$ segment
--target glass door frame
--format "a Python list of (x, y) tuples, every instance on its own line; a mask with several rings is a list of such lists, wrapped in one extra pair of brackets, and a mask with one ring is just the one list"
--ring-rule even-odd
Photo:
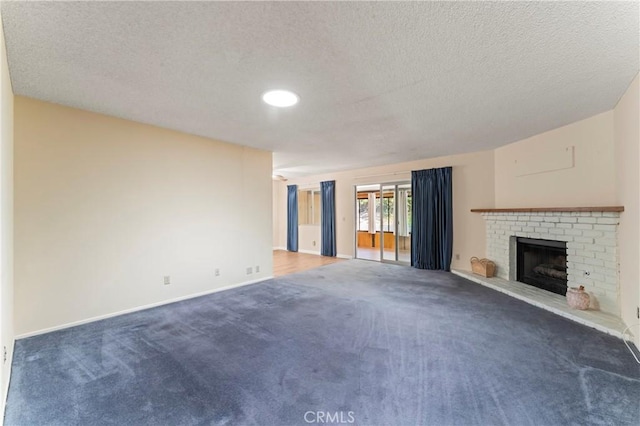
[[(379, 195), (380, 193), (380, 256), (381, 262), (390, 263), (396, 263), (398, 260), (398, 249), (397, 234), (396, 230), (397, 226), (396, 222), (397, 214), (397, 184), (380, 184)], [(385, 199), (384, 194), (386, 189), (387, 192), (392, 191), (393, 207), (394, 229), (394, 254), (393, 259), (385, 259), (385, 233), (384, 226), (385, 222), (384, 217), (384, 207)]]
[[(398, 198), (399, 186), (410, 185), (412, 181), (403, 180), (396, 181), (358, 185), (354, 185), (355, 214), (354, 231), (354, 258), (358, 259), (358, 210), (358, 186), (375, 186), (379, 187), (376, 191), (380, 199), (380, 220), (378, 224), (381, 228), (378, 232), (380, 240), (380, 254), (379, 262), (406, 265), (410, 265), (411, 261), (406, 261), (400, 260), (399, 251), (399, 247), (400, 237), (398, 231), (399, 220), (398, 213)], [(394, 241), (394, 259), (385, 259), (384, 254), (384, 188), (393, 186), (393, 193)], [(363, 260), (374, 260), (370, 259), (359, 258)], [(375, 221), (375, 218), (368, 218)]]
[[(379, 191), (380, 195), (380, 210), (381, 208), (380, 217), (380, 261), (384, 263), (389, 263), (405, 265), (410, 265), (410, 262), (400, 260), (399, 255), (399, 238), (400, 236), (398, 230), (399, 223), (398, 206), (398, 198), (399, 186), (410, 185), (412, 181), (394, 181), (390, 182), (380, 183), (380, 187)], [(393, 186), (393, 196), (394, 204), (393, 208), (394, 222), (394, 226), (393, 230), (394, 236), (394, 259), (385, 259), (384, 254), (384, 211), (383, 206), (384, 200), (384, 188)]]

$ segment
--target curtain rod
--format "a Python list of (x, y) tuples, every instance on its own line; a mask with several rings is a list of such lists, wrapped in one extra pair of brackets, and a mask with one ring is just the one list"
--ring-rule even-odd
[(409, 174), (412, 172), (410, 171), (401, 171), (397, 172), (394, 172), (390, 173), (373, 175), (359, 176), (358, 176), (353, 179), (359, 179), (370, 178), (388, 176), (392, 176)]

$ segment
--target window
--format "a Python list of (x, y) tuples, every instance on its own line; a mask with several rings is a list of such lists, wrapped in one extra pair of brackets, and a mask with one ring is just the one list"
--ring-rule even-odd
[(320, 225), (321, 211), (321, 201), (319, 189), (311, 189), (309, 190), (299, 190), (298, 197), (298, 225)]
[(395, 205), (393, 195), (388, 196), (385, 194), (382, 205), (382, 217), (383, 221), (382, 225), (385, 232), (394, 232), (395, 226)]
[(356, 201), (358, 201), (358, 218), (357, 231), (369, 231), (369, 212), (368, 210), (369, 202), (368, 198), (360, 198)]
[(378, 233), (381, 229), (380, 228), (381, 205), (380, 198), (378, 194), (376, 194), (375, 207), (375, 229)]
[[(369, 221), (374, 219), (375, 229), (376, 232), (384, 231), (393, 233), (396, 232), (396, 223), (395, 200), (393, 191), (385, 191), (381, 202), (379, 192), (367, 192), (363, 191), (357, 193), (357, 203), (356, 207), (357, 221), (357, 231), (369, 231)], [(404, 213), (408, 223), (402, 225), (411, 227), (411, 198), (410, 191), (405, 191), (408, 211), (406, 214), (402, 210), (398, 213), (401, 217)], [(369, 205), (370, 202), (369, 195), (375, 193), (375, 218), (370, 218)]]
[(386, 231), (393, 231), (394, 227), (394, 206), (393, 195), (392, 193), (386, 194), (382, 204), (380, 198), (379, 193), (375, 193), (375, 218), (370, 218), (369, 205), (369, 192), (358, 193), (357, 206), (357, 215), (358, 219), (357, 226), (357, 231), (369, 231), (369, 221), (374, 219), (375, 231), (378, 232), (381, 230), (381, 215), (383, 220), (383, 229)]
[(406, 191), (406, 209), (403, 214), (406, 216), (406, 229), (404, 233), (406, 235), (410, 235), (412, 227), (412, 196), (410, 191)]

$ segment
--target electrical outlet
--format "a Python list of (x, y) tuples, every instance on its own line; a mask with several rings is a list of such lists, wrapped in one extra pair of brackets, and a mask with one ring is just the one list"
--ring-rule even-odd
[(260, 267), (258, 264), (255, 268), (255, 272), (258, 273), (260, 272)]
[(456, 260), (460, 260), (460, 254), (456, 254), (455, 257)]
[(214, 271), (215, 276), (220, 276), (220, 269), (216, 268)]
[(5, 345), (3, 348), (3, 363), (6, 363), (7, 359), (7, 348)]
[(316, 245), (316, 243), (315, 239), (312, 243), (312, 244), (315, 248)]
[(249, 275), (253, 273), (253, 269), (252, 267), (248, 267), (246, 270), (246, 274)]
[(164, 276), (164, 285), (170, 285), (171, 282), (170, 277), (171, 276)]

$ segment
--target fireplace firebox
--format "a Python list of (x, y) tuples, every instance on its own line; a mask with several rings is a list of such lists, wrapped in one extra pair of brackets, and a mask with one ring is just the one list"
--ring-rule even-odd
[(567, 247), (566, 242), (548, 240), (524, 238), (516, 238), (517, 265), (516, 270), (516, 277), (518, 281), (564, 296), (567, 290)]

